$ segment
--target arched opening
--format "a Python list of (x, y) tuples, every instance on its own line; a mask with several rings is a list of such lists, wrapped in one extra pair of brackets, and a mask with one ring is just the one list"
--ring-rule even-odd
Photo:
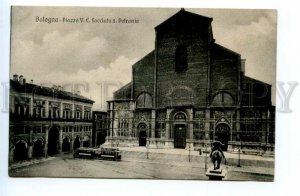
[(145, 123), (141, 123), (138, 125), (139, 141), (139, 146), (146, 146), (147, 138), (147, 125)]
[(174, 125), (174, 148), (185, 148), (186, 144), (186, 116), (183, 112), (179, 112), (175, 114), (174, 119), (175, 120)]
[(24, 141), (20, 141), (15, 144), (14, 157), (14, 161), (19, 161), (26, 160), (28, 158), (27, 153), (27, 143)]
[(43, 152), (44, 147), (43, 142), (41, 139), (39, 139), (35, 141), (33, 147), (33, 157), (40, 157), (44, 155), (44, 150)]
[(214, 138), (224, 144), (224, 146), (222, 148), (223, 151), (227, 151), (229, 138), (230, 136), (230, 128), (228, 124), (224, 123), (221, 123), (216, 126), (215, 135), (216, 138)]
[(63, 138), (62, 148), (62, 152), (66, 152), (70, 151), (70, 141), (68, 137), (66, 135), (64, 139)]
[(80, 146), (80, 140), (79, 136), (76, 136), (76, 137), (74, 141), (73, 150), (75, 150), (79, 148)]
[(54, 155), (58, 153), (59, 139), (59, 131), (56, 127), (52, 127), (49, 131), (48, 136), (48, 155)]

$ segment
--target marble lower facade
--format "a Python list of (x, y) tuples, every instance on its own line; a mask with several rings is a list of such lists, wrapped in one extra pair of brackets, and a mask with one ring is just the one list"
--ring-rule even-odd
[(201, 109), (195, 109), (191, 107), (182, 107), (178, 108), (170, 108), (158, 110), (127, 110), (109, 111), (114, 118), (110, 118), (109, 134), (106, 138), (105, 145), (114, 146), (145, 146), (151, 148), (178, 148), (204, 151), (210, 149), (212, 141), (219, 140), (224, 144), (224, 151), (234, 152), (239, 149), (243, 152), (257, 154), (265, 152), (274, 152), (275, 141), (274, 126), (274, 120), (268, 108), (233, 108), (221, 109), (217, 108)]

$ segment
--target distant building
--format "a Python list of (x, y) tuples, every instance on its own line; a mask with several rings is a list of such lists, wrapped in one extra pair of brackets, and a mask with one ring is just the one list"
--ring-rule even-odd
[[(214, 19), (182, 10), (177, 13), (159, 25), (155, 27), (155, 49), (132, 66), (132, 81), (114, 93), (113, 100), (108, 101), (109, 129), (108, 144), (117, 144), (125, 146), (149, 146), (155, 148), (172, 148), (199, 149), (204, 148), (216, 139), (225, 144), (223, 150), (231, 151), (241, 146), (245, 151), (262, 152), (274, 150), (275, 108), (271, 102), (271, 85), (255, 79), (245, 76), (245, 61), (241, 59), (241, 55), (215, 42), (211, 24)], [(239, 35), (232, 35), (233, 40)]]
[(92, 146), (92, 106), (94, 101), (77, 94), (64, 91), (61, 87), (57, 86), (50, 88), (37, 85), (31, 83), (27, 83), (23, 76), (14, 75), (13, 80), (10, 80), (10, 98), (9, 141), (9, 148), (10, 162), (23, 160), (38, 157), (57, 154), (58, 153), (71, 151), (81, 146)]
[(107, 112), (99, 111), (93, 111), (93, 132), (92, 136), (93, 140), (93, 146), (97, 146), (101, 145), (105, 143), (105, 139), (108, 133), (107, 134), (108, 129), (107, 118)]

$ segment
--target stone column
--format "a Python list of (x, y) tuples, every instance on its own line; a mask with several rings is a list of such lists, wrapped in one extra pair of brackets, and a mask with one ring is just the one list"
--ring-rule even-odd
[(188, 124), (189, 124), (189, 138), (187, 138), (192, 140), (193, 138), (193, 109), (191, 109), (187, 112), (189, 112), (190, 120)]
[(189, 118), (190, 116), (188, 123), (188, 135), (186, 145), (186, 149), (194, 150), (193, 135), (193, 110), (192, 108), (188, 110)]
[(266, 143), (269, 144), (269, 136), (270, 128), (269, 124), (270, 116), (271, 115), (269, 109), (267, 111), (267, 120), (266, 127), (267, 125), (266, 133), (267, 131), (266, 136)]
[(78, 128), (81, 130), (81, 134), (80, 134), (81, 136), (80, 139), (81, 137), (80, 142), (80, 147), (83, 147), (83, 144), (84, 140), (83, 142), (84, 136), (84, 127), (83, 126)]
[(33, 154), (33, 126), (31, 125), (29, 126), (30, 130), (29, 136), (28, 151), (28, 158), (31, 159)]
[(210, 128), (210, 110), (208, 109), (206, 109), (205, 114), (205, 139), (208, 140), (213, 139), (211, 138), (210, 137), (210, 132), (209, 134)]
[[(113, 137), (117, 137), (118, 135), (119, 127), (119, 123), (118, 118), (120, 118), (118, 115), (117, 118), (114, 119), (113, 122)], [(115, 116), (116, 117), (116, 113)]]
[(89, 147), (92, 147), (92, 128), (93, 127), (89, 126), (90, 137), (89, 142)]
[[(29, 114), (32, 118), (33, 114), (33, 95), (30, 99), (29, 112)], [(14, 109), (14, 106), (13, 107)], [(16, 112), (16, 111), (15, 110), (15, 112)]]
[[(81, 112), (81, 119), (84, 119), (84, 106), (80, 106), (82, 107)], [(88, 120), (88, 115), (87, 118)]]
[(110, 116), (109, 120), (110, 126), (110, 130), (109, 133), (110, 131), (109, 135), (111, 139), (113, 135), (113, 134), (114, 119), (113, 118), (113, 110), (110, 111), (110, 115), (109, 118)]
[[(240, 114), (240, 109), (237, 110), (236, 125), (236, 131), (238, 135), (239, 133), (240, 134), (240, 126), (241, 119)], [(239, 135), (239, 137), (240, 139), (240, 136), (241, 135)]]
[(60, 102), (60, 111), (59, 118), (61, 118), (62, 120), (63, 116), (63, 104), (64, 103)]
[(74, 126), (71, 126), (71, 143), (70, 141), (71, 145), (71, 152), (73, 152), (74, 142), (75, 138), (74, 137)]
[(262, 134), (261, 143), (266, 143), (266, 138), (267, 128), (266, 123), (267, 125), (267, 114), (265, 113), (267, 113), (264, 109), (262, 112)]
[(155, 130), (156, 126), (155, 128), (156, 116), (156, 111), (154, 110), (152, 110), (151, 117), (151, 138), (155, 138)]
[(45, 102), (45, 117), (48, 118), (49, 116), (49, 102), (47, 99)]
[(171, 133), (170, 124), (170, 115), (172, 111), (171, 109), (167, 109), (166, 114), (166, 137), (167, 139), (171, 138), (171, 136), (170, 131)]
[(73, 101), (72, 106), (72, 113), (71, 118), (74, 119), (75, 117), (75, 105)]
[(59, 153), (62, 153), (62, 146), (63, 140), (62, 136), (63, 132), (63, 126), (60, 126), (59, 135)]
[(45, 135), (44, 150), (44, 156), (47, 157), (48, 155), (47, 156), (48, 148), (48, 141), (49, 129), (49, 125), (45, 125), (45, 131), (46, 129)]

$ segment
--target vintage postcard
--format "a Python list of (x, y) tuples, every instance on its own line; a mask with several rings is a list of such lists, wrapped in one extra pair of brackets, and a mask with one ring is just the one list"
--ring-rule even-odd
[(12, 6), (11, 11), (11, 49), (9, 111), (9, 176), (14, 177), (52, 177), (162, 179), (245, 181), (274, 181), (275, 142), (275, 105), (277, 14), (276, 10), (169, 8), (42, 7), (26, 6)]

